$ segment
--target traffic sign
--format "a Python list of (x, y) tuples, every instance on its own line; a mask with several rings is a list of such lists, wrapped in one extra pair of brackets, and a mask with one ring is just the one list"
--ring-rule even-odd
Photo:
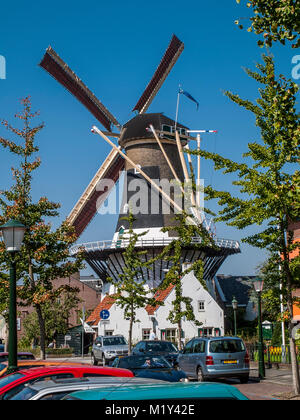
[(101, 320), (105, 320), (109, 319), (110, 315), (110, 312), (107, 310), (105, 309), (101, 311), (100, 314), (100, 318)]

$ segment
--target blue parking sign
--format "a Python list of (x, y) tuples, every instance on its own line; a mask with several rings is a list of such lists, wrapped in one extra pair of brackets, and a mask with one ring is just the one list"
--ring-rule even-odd
[(100, 319), (105, 320), (106, 320), (110, 317), (110, 313), (109, 311), (104, 309), (104, 311), (103, 309), (100, 313)]

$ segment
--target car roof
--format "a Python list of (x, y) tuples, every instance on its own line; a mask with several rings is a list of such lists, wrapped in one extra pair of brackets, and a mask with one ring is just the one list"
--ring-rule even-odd
[(171, 342), (166, 340), (142, 340), (137, 343), (138, 344), (143, 342), (148, 343), (168, 343), (175, 344)]
[[(26, 360), (22, 361), (18, 361), (18, 372), (27, 375), (40, 373), (44, 373), (50, 370), (62, 368), (72, 370), (81, 368), (82, 369), (98, 372), (102, 370), (102, 375), (109, 374), (114, 377), (114, 373), (117, 376), (133, 376), (132, 372), (126, 369), (121, 368), (105, 367), (101, 367), (91, 366), (86, 364), (82, 364), (78, 363), (41, 360), (32, 360), (34, 361)], [(6, 368), (3, 369), (0, 373), (0, 375), (3, 375), (7, 369), (8, 365), (8, 362), (3, 362), (3, 366), (5, 364)]]
[(208, 383), (204, 382), (200, 383), (181, 383), (152, 384), (144, 385), (131, 385), (116, 389), (112, 387), (85, 391), (78, 391), (71, 394), (70, 395), (75, 398), (87, 400), (155, 400), (196, 399), (200, 398), (205, 399), (248, 399), (236, 388), (229, 385), (217, 383)]
[(192, 339), (199, 339), (208, 341), (215, 340), (221, 340), (219, 339), (226, 340), (231, 340), (233, 339), (242, 341), (243, 340), (239, 337), (233, 336), (219, 336), (217, 337), (195, 337)]
[(113, 388), (125, 385), (129, 385), (133, 384), (134, 386), (139, 385), (161, 384), (165, 384), (166, 382), (161, 380), (157, 380), (150, 378), (128, 377), (104, 377), (100, 378), (94, 377), (87, 377), (85, 378), (71, 378), (52, 380), (39, 381), (33, 384), (29, 384), (28, 386), (36, 391), (38, 391), (50, 388), (53, 389), (66, 388), (74, 386), (83, 385), (87, 386), (91, 385), (100, 387), (104, 386), (105, 387)]
[(43, 374), (49, 372), (54, 372), (63, 370), (65, 372), (69, 371), (73, 372), (76, 370), (81, 370), (88, 373), (96, 373), (104, 375), (102, 376), (108, 375), (112, 377), (117, 377), (121, 375), (125, 377), (132, 377), (133, 375), (131, 371), (127, 369), (110, 367), (92, 366), (84, 364), (77, 364), (79, 365), (74, 365), (46, 366), (34, 367), (26, 369), (19, 369), (18, 372), (28, 376), (31, 375)]
[(97, 338), (101, 338), (99, 337), (104, 338), (119, 337), (125, 338), (124, 337), (124, 336), (120, 334), (117, 335), (104, 336), (102, 335), (95, 337)]

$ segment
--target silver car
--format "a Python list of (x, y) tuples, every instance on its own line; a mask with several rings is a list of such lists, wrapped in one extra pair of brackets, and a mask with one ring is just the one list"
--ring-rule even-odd
[(208, 379), (222, 377), (235, 377), (240, 379), (241, 383), (247, 383), (249, 379), (249, 374), (250, 370), (249, 363), (249, 357), (245, 346), (242, 340), (236, 337), (217, 337), (211, 338), (207, 337), (199, 338), (193, 339), (187, 343), (184, 349), (178, 356), (178, 363), (180, 368), (190, 377), (202, 382)]
[(126, 387), (130, 385), (142, 385), (165, 384), (166, 382), (159, 380), (130, 377), (112, 377), (92, 378), (87, 377), (85, 378), (73, 378), (53, 380), (49, 380), (39, 381), (32, 384), (27, 384), (21, 387), (19, 392), (6, 399), (13, 400), (61, 400), (66, 396), (76, 391), (105, 388), (121, 388), (122, 386)]
[(107, 365), (117, 357), (120, 356), (128, 356), (128, 345), (125, 339), (122, 335), (116, 335), (114, 336), (98, 336), (93, 344), (91, 356), (92, 356), (92, 362), (94, 365), (98, 365), (98, 362), (101, 361), (103, 365)]

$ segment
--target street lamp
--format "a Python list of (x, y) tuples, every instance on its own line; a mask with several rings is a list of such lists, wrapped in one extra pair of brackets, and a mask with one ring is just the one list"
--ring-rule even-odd
[(236, 337), (237, 333), (237, 319), (236, 314), (238, 307), (238, 301), (234, 298), (236, 297), (233, 297), (232, 304), (232, 306), (234, 314), (234, 334)]
[(261, 296), (263, 288), (263, 279), (259, 277), (257, 277), (252, 280), (253, 282), (253, 286), (257, 294), (258, 302), (258, 330), (259, 340), (258, 345), (259, 367), (259, 376), (262, 380), (265, 376), (264, 353), (263, 348), (263, 341), (262, 324), (261, 303)]
[(11, 373), (17, 370), (17, 320), (16, 297), (16, 264), (15, 255), (20, 251), (24, 237), (26, 227), (18, 221), (12, 219), (0, 227), (2, 234), (6, 250), (12, 256), (10, 264), (10, 290), (9, 313), (9, 338), (8, 349), (9, 353), (8, 360), (8, 373)]

